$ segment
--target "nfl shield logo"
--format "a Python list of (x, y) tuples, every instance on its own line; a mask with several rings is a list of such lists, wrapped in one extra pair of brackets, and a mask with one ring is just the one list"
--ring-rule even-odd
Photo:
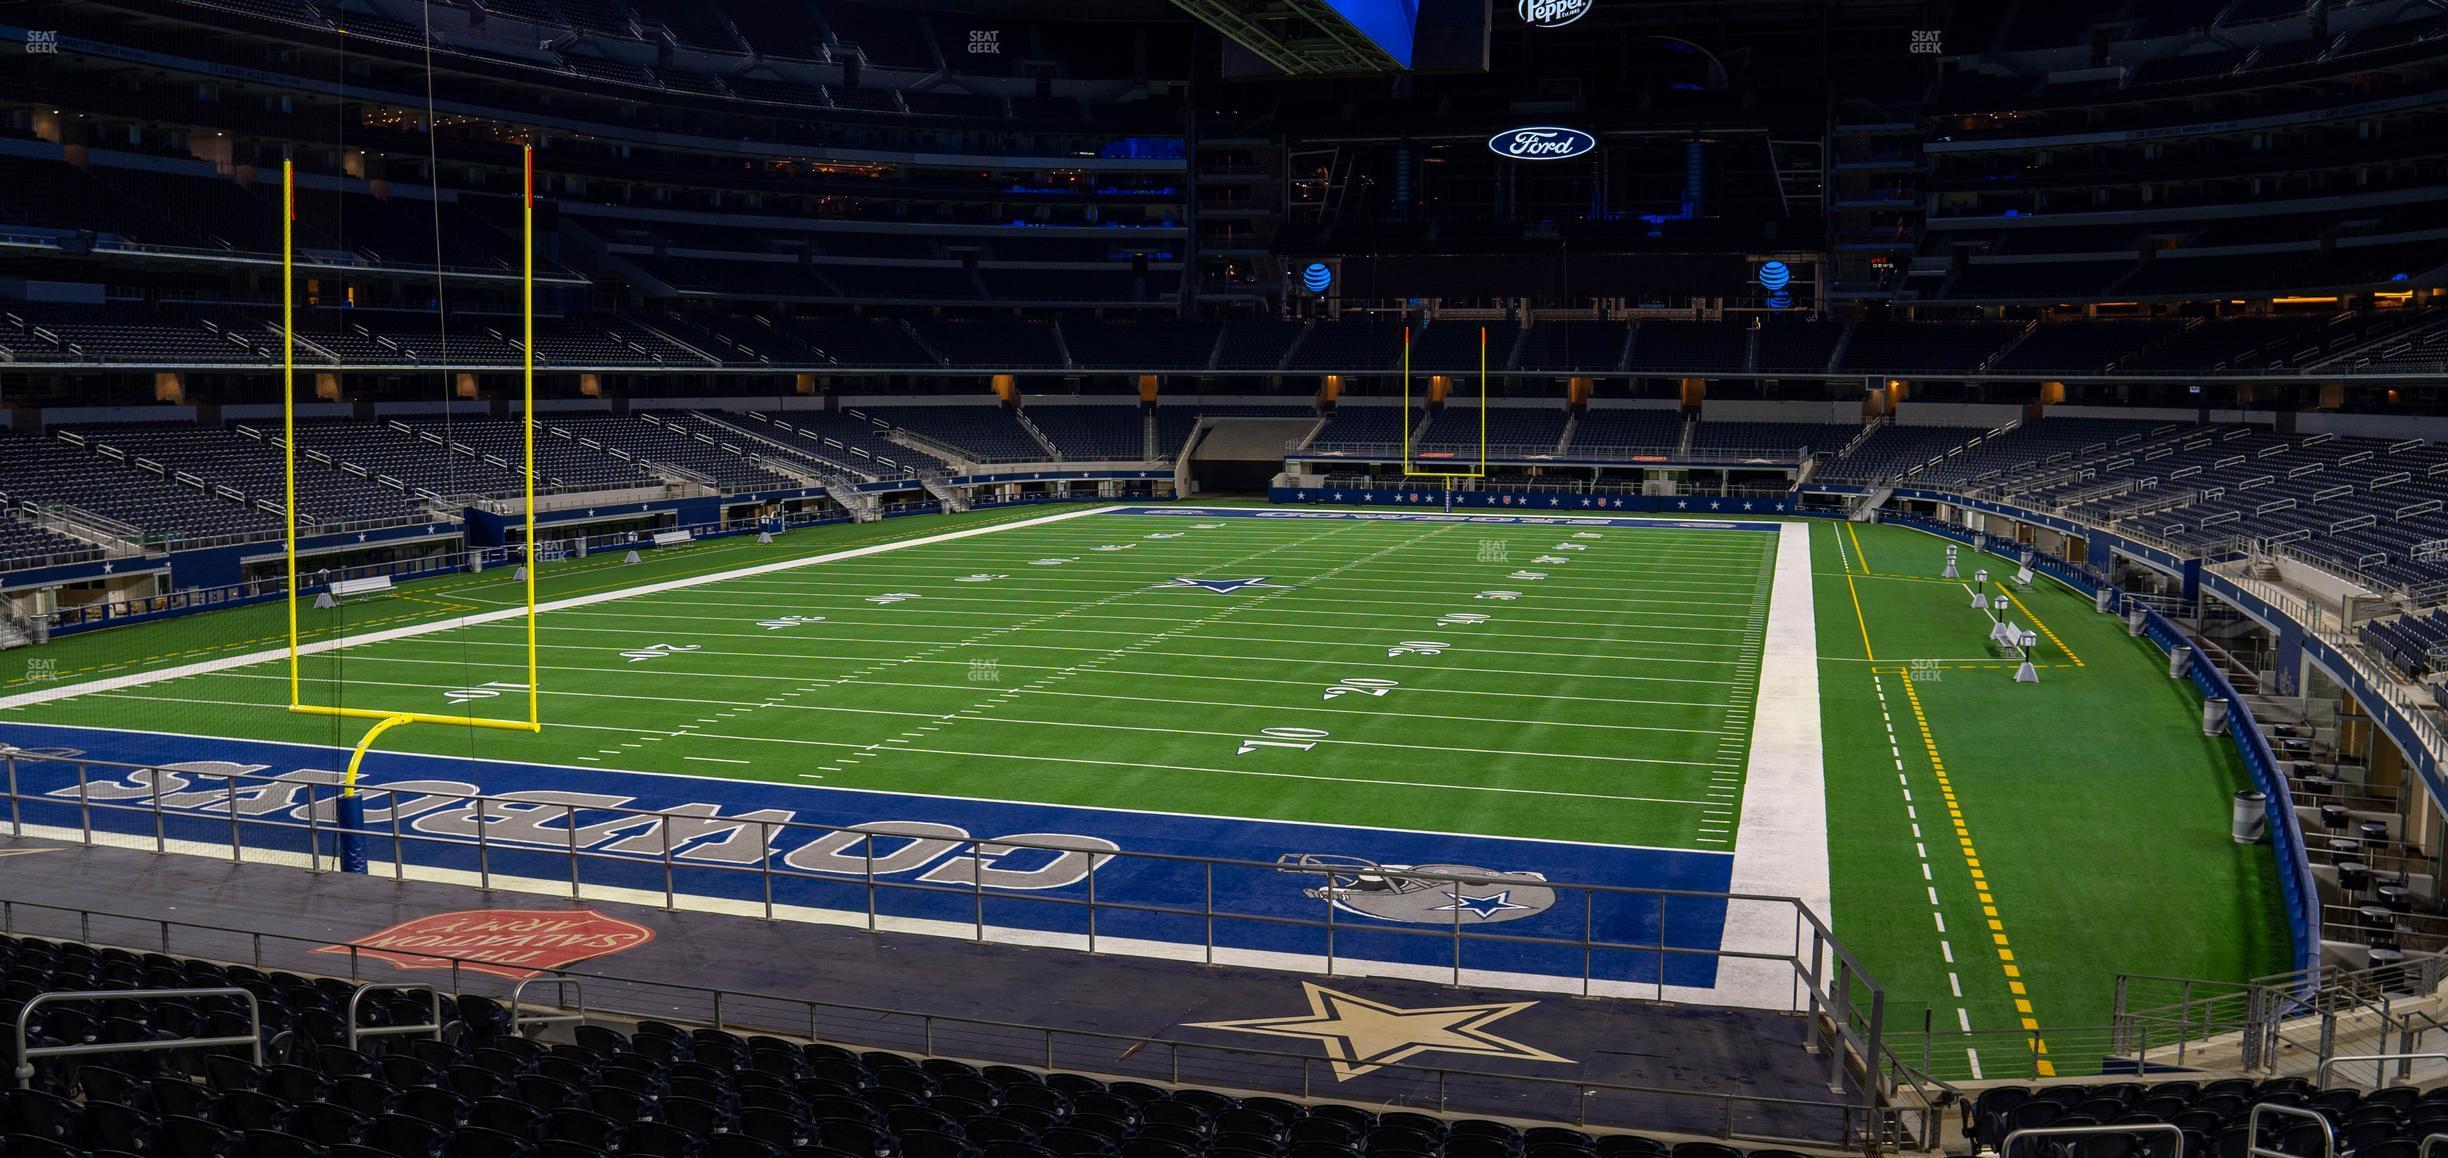
[(585, 960), (631, 950), (653, 939), (653, 930), (590, 910), (473, 910), (437, 914), (402, 922), (354, 942), (320, 947), (317, 953), (358, 955), (383, 960), (401, 969), (465, 969), (518, 980)]

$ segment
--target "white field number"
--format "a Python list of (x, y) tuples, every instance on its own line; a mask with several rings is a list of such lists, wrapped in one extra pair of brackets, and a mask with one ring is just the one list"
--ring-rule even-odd
[(1322, 699), (1330, 701), (1351, 694), (1362, 694), (1382, 698), (1392, 689), (1399, 686), (1398, 681), (1361, 677), (1344, 679), (1323, 689)]
[(1467, 626), (1480, 624), (1490, 620), (1491, 616), (1485, 613), (1469, 612), (1449, 612), (1436, 621), (1436, 626)]
[(1414, 654), (1429, 656), (1439, 655), (1451, 645), (1443, 641), (1421, 640), (1405, 640), (1388, 649), (1388, 657), (1395, 657)]
[(477, 687), (448, 690), (444, 694), (451, 703), (462, 704), (472, 701), (499, 697), (505, 690), (525, 691), (528, 685), (519, 682), (489, 681)]
[(770, 630), (780, 630), (810, 624), (824, 622), (825, 616), (805, 615), (788, 615), (757, 621), (758, 625)]
[(700, 650), (702, 646), (693, 644), (684, 645), (665, 643), (657, 643), (638, 648), (624, 650), (619, 653), (633, 663), (661, 658), (673, 654)]
[(1245, 755), (1263, 748), (1283, 748), (1304, 751), (1314, 748), (1317, 742), (1329, 736), (1326, 730), (1295, 727), (1269, 727), (1261, 730), (1260, 736), (1242, 739), (1237, 755)]

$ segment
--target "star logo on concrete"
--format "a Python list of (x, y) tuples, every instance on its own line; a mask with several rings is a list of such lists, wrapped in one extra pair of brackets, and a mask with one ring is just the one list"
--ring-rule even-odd
[(1290, 1016), (1189, 1024), (1185, 1027), (1315, 1040), (1332, 1062), (1337, 1081), (1347, 1081), (1428, 1052), (1570, 1064), (1570, 1060), (1494, 1034), (1488, 1026), (1536, 1005), (1537, 1001), (1499, 1002), (1407, 1009), (1303, 982), (1309, 1013)]

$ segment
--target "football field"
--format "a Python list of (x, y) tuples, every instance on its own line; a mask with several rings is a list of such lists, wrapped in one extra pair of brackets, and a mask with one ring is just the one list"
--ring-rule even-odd
[[(858, 874), (1092, 896), (1106, 903), (1350, 921), (1331, 946), (1302, 924), (1186, 929), (1171, 911), (1108, 917), (1105, 936), (1414, 963), (1453, 957), (1451, 945), (1373, 936), (1378, 927), (1493, 927), (1530, 937), (1712, 949), (1728, 935), (1723, 902), (1570, 896), (1552, 883), (1825, 897), (1825, 840), (1754, 839), (1796, 815), (1822, 826), (1815, 693), (1759, 704), (1774, 603), (1787, 601), (1781, 671), (1812, 672), (1808, 538), (1798, 524), (1123, 507), (971, 521), (958, 529), (830, 550), (710, 542), (623, 565), (609, 557), (547, 564), (540, 642), (541, 734), (418, 725), (389, 732), (364, 767), (372, 857), (385, 860), (389, 841), (486, 836), (488, 873), (554, 880), (567, 870), (508, 858), (523, 844), (641, 860), (730, 864), (753, 842), (791, 874), (784, 903), (816, 909), (874, 907), (823, 887), (855, 860)], [(217, 758), (259, 774), (325, 782), (368, 723), (290, 713), (285, 650), (260, 646), (230, 654), (128, 656), (5, 700), (11, 741), (149, 764)], [(519, 717), (525, 712), (525, 615), (512, 583), (496, 580), (301, 610), (300, 699), (358, 709)], [(1712, 960), (1492, 942), (1474, 947), (1470, 968), (1712, 988), (1721, 983)], [(1489, 874), (1489, 884), (1374, 897), (1377, 880), (1240, 869), (1222, 886), (1132, 854), (1425, 867)], [(289, 790), (226, 792), (113, 775), (102, 788), (141, 835), (159, 796), (168, 812), (302, 818), (315, 807)], [(1075, 910), (979, 902), (977, 922), (1076, 933)], [(900, 826), (856, 851), (765, 825)], [(514, 795), (553, 815), (467, 817), (452, 792)], [(640, 828), (623, 810), (693, 808), (717, 822)], [(890, 896), (913, 919), (945, 919), (946, 896)], [(1778, 791), (1745, 804), (1761, 739)], [(997, 856), (987, 836), (1087, 851)]]
[[(1934, 537), (1912, 529), (1822, 521), (1716, 521), (1214, 506), (1010, 510), (849, 525), (547, 562), (540, 572), (540, 734), (415, 725), (386, 732), (362, 768), (365, 844), (372, 866), (569, 898), (662, 901), (668, 893), (739, 911), (1111, 951), (1785, 1007), (1791, 975), (1710, 955), (1795, 949), (1793, 916), (1725, 902), (1725, 893), (1805, 898), (1888, 987), (1890, 1026), (1942, 1077), (2095, 1070), (2118, 973), (2240, 979), (2282, 969), (2287, 950), (2266, 849), (2227, 839), (2227, 798), (2243, 781), (2231, 744), (2199, 732), (2199, 697), (2150, 645), (2057, 584), (1990, 585), (2037, 632), (2039, 684), (2017, 684)], [(365, 722), (288, 712), (286, 610), (276, 602), (55, 640), (0, 686), (0, 739), (14, 745), (15, 823), (146, 847), (334, 864), (334, 795)], [(374, 710), (523, 716), (526, 651), (522, 584), (496, 568), (301, 612), (301, 701)]]

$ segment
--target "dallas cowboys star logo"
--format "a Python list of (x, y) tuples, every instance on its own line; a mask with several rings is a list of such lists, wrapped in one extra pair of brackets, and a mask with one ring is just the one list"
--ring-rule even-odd
[(1567, 1063), (1571, 1060), (1489, 1032), (1492, 1024), (1538, 1005), (1537, 1001), (1480, 1003), (1427, 1008), (1403, 1008), (1303, 981), (1309, 1013), (1290, 1016), (1187, 1024), (1183, 1027), (1315, 1040), (1330, 1058), (1337, 1081), (1347, 1081), (1424, 1053), (1437, 1052), (1525, 1061)]
[(1189, 577), (1176, 577), (1158, 586), (1163, 589), (1186, 588), (1202, 590), (1217, 594), (1230, 594), (1247, 588), (1258, 587), (1282, 588), (1290, 585), (1266, 583), (1266, 576), (1248, 578), (1228, 579), (1205, 579)]
[(1511, 890), (1501, 890), (1487, 897), (1474, 897), (1466, 895), (1457, 890), (1448, 891), (1446, 895), (1453, 899), (1453, 904), (1433, 907), (1431, 911), (1442, 912), (1468, 912), (1483, 921), (1502, 911), (1527, 909), (1531, 906), (1510, 902)]

